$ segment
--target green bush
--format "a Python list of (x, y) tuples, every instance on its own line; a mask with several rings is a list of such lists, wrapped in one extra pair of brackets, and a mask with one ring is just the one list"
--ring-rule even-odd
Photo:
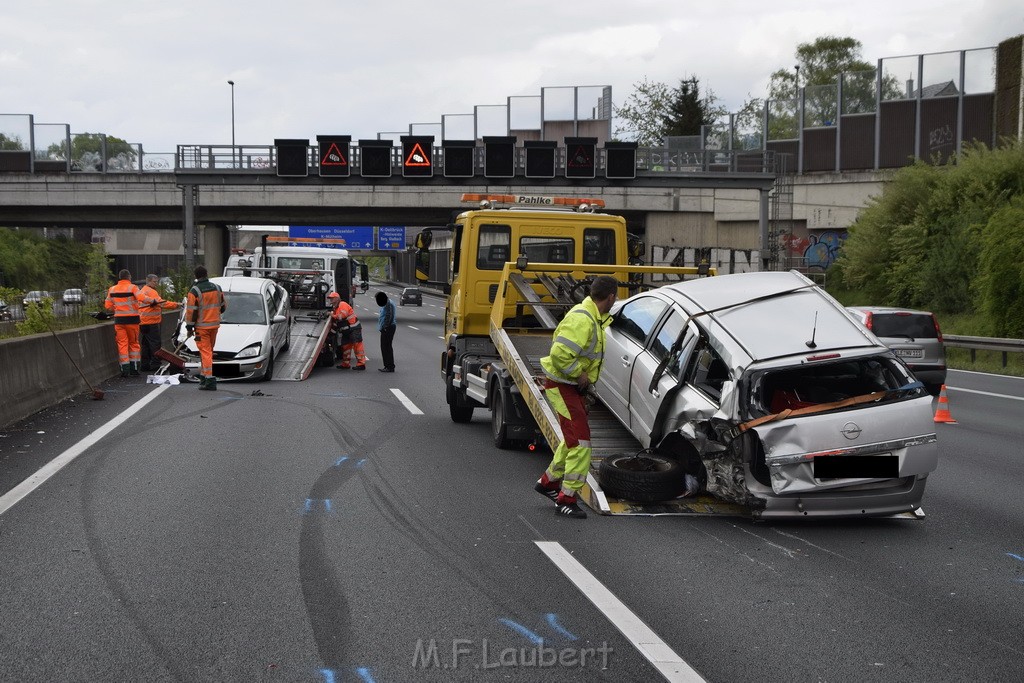
[(29, 302), (25, 307), (25, 320), (17, 323), (16, 328), (20, 335), (26, 335), (50, 331), (56, 327), (56, 318), (53, 312), (53, 299), (47, 297), (38, 302)]
[(1016, 196), (1012, 202), (995, 213), (984, 228), (984, 245), (980, 260), (981, 265), (980, 290), (981, 307), (991, 324), (994, 335), (1001, 337), (1024, 338), (1024, 196)]

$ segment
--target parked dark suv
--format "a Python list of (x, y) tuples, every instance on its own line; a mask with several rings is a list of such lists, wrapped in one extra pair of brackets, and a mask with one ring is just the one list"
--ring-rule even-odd
[(943, 340), (939, 324), (932, 312), (890, 307), (847, 307), (851, 312), (888, 347), (907, 364), (914, 374), (933, 395), (938, 395), (946, 379), (947, 370)]
[(408, 287), (403, 289), (400, 297), (399, 306), (410, 305), (422, 306), (422, 295), (420, 289), (416, 287)]

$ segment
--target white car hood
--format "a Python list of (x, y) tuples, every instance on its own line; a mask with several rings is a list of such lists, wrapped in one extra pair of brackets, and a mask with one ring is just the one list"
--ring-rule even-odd
[[(269, 328), (263, 325), (227, 324), (219, 327), (215, 344), (215, 350), (219, 352), (236, 353), (256, 342), (264, 343), (266, 334)], [(186, 348), (193, 352), (198, 352), (194, 336), (186, 341)], [(266, 348), (261, 348), (261, 355), (266, 352)]]

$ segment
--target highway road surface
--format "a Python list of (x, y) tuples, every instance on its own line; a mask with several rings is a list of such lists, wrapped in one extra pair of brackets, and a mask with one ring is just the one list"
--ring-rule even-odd
[(319, 367), (306, 382), (220, 383), (217, 392), (199, 392), (195, 384), (155, 386), (138, 377), (110, 381), (103, 401), (90, 401), (85, 393), (0, 432), (0, 681), (660, 681), (1020, 681), (1024, 672), (1024, 381), (951, 371), (948, 382), (949, 408), (958, 424), (936, 424), (941, 458), (924, 498), (925, 520), (875, 519), (757, 523), (741, 517), (557, 517), (551, 503), (531, 490), (549, 455), (493, 448), (488, 414), (480, 410), (469, 425), (451, 423), (439, 371), (443, 301), (427, 296), (422, 307), (399, 307), (395, 374), (381, 374), (373, 290), (356, 298), (371, 368), (365, 373)]

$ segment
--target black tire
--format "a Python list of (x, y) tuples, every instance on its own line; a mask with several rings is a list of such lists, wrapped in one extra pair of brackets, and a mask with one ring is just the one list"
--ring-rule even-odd
[(499, 384), (495, 384), (491, 392), (491, 422), (493, 443), (497, 448), (505, 450), (513, 448), (515, 442), (507, 437), (508, 430), (504, 414), (504, 399), (502, 390)]
[(641, 503), (651, 503), (668, 500), (680, 496), (685, 490), (685, 471), (676, 460), (651, 453), (635, 454), (616, 454), (607, 457), (601, 462), (598, 473), (598, 479), (605, 492), (614, 497)]
[(270, 356), (268, 360), (266, 371), (262, 378), (263, 381), (269, 381), (273, 379), (274, 369), (274, 353), (272, 348)]
[(291, 323), (290, 320), (287, 324), (287, 330), (286, 339), (284, 344), (281, 349), (282, 352), (286, 351), (290, 346)]
[(474, 406), (458, 406), (457, 401), (456, 392), (449, 378), (446, 388), (446, 398), (449, 408), (452, 421), (458, 423), (467, 423), (471, 421), (474, 409)]

